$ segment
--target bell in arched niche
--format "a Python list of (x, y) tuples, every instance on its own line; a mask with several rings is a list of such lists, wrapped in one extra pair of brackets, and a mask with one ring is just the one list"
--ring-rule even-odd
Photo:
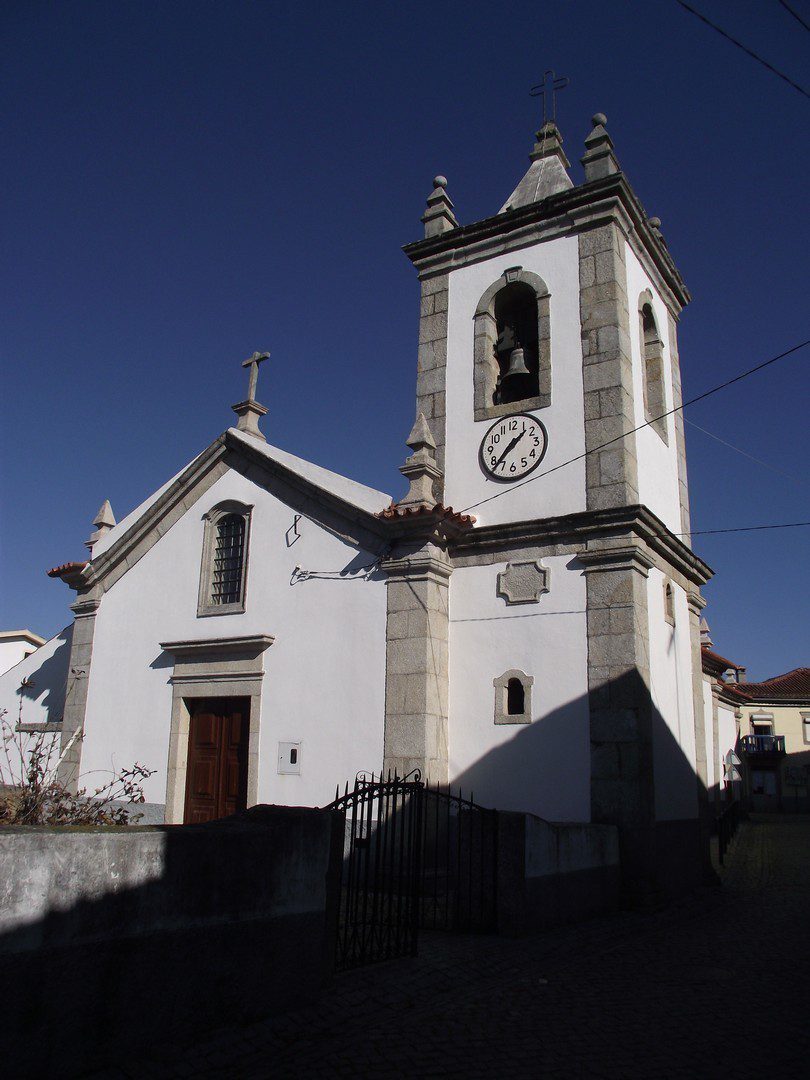
[(511, 283), (500, 291), (496, 298), (494, 312), (498, 333), (495, 348), (499, 371), (493, 400), (495, 404), (515, 403), (534, 397), (539, 393), (538, 382), (538, 335), (536, 298), (531, 288), (521, 283)]

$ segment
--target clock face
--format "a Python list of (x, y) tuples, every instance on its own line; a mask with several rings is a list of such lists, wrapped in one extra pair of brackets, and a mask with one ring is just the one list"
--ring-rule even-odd
[(483, 470), (492, 479), (502, 482), (511, 482), (525, 477), (539, 465), (547, 450), (547, 435), (544, 425), (536, 418), (528, 414), (515, 414), (499, 419), (489, 428), (481, 444), (480, 459)]

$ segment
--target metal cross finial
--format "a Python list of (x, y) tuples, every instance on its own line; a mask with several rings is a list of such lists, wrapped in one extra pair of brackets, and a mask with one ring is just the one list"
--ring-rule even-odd
[(251, 357), (242, 362), (242, 367), (250, 367), (249, 387), (247, 401), (254, 401), (256, 397), (259, 364), (269, 358), (270, 352), (261, 352), (255, 351)]
[(543, 124), (547, 122), (549, 118), (547, 114), (547, 99), (550, 94), (552, 105), (551, 121), (556, 123), (556, 102), (557, 92), (565, 88), (569, 83), (569, 79), (565, 77), (557, 77), (555, 72), (550, 69), (544, 72), (543, 81), (530, 89), (530, 95), (534, 97), (541, 97), (543, 101)]

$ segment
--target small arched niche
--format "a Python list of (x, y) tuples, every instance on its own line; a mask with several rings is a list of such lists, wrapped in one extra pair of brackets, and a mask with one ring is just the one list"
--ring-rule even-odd
[(529, 724), (532, 718), (531, 694), (534, 678), (519, 669), (510, 669), (492, 681), (495, 691), (494, 724)]
[(675, 625), (675, 605), (673, 585), (669, 580), (665, 580), (664, 585), (664, 616), (667, 623), (673, 626)]
[(515, 412), (515, 405), (525, 410), (547, 407), (551, 403), (550, 298), (548, 288), (540, 277), (518, 266), (507, 270), (481, 297), (474, 318), (474, 419), (484, 420)]
[(651, 290), (644, 290), (639, 299), (639, 320), (642, 369), (643, 397), (645, 420), (667, 444), (668, 438), (666, 419), (662, 414), (666, 411), (666, 400), (664, 380), (663, 346), (653, 308)]

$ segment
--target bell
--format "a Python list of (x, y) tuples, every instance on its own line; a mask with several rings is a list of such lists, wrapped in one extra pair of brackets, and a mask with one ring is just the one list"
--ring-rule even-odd
[(524, 351), (522, 347), (518, 347), (512, 350), (509, 359), (509, 366), (502, 378), (502, 382), (517, 376), (526, 376), (531, 374), (525, 364)]

